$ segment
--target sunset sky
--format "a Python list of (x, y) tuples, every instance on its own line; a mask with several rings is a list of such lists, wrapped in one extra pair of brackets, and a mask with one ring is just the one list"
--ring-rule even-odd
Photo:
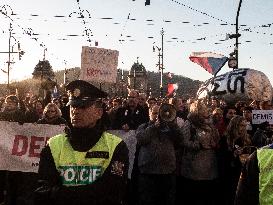
[[(161, 30), (164, 30), (163, 42), (164, 54), (164, 72), (171, 72), (178, 75), (182, 75), (194, 79), (203, 81), (213, 76), (198, 65), (190, 61), (189, 57), (192, 52), (206, 51), (213, 52), (227, 56), (234, 50), (235, 39), (226, 40), (226, 34), (235, 34), (235, 21), (239, 0), (176, 0), (152, 0), (150, 5), (145, 6), (145, 0), (78, 0), (49, 0), (45, 1), (37, 0), (1, 0), (0, 9), (4, 13), (0, 13), (0, 52), (8, 52), (9, 47), (8, 43), (10, 22), (12, 26), (12, 33), (11, 44), (13, 51), (17, 51), (18, 42), (25, 53), (20, 61), (17, 54), (12, 54), (10, 59), (14, 62), (11, 66), (10, 75), (11, 81), (30, 77), (36, 64), (43, 59), (44, 50), (46, 49), (45, 56), (52, 66), (53, 70), (59, 70), (72, 67), (81, 67), (81, 46), (94, 46), (97, 40), (99, 48), (105, 48), (119, 51), (119, 63), (118, 68), (129, 70), (137, 59), (150, 71), (157, 71), (158, 51), (153, 52), (153, 46), (161, 49)], [(255, 69), (264, 72), (273, 84), (273, 19), (273, 0), (267, 0), (262, 1), (256, 0), (246, 1), (243, 0), (239, 18), (239, 32), (241, 36), (239, 40), (239, 67)], [(7, 71), (8, 54), (0, 53), (0, 79), (0, 83), (7, 82), (7, 74), (2, 71)], [(231, 70), (226, 63), (220, 74)], [(81, 13), (84, 18), (79, 18)]]

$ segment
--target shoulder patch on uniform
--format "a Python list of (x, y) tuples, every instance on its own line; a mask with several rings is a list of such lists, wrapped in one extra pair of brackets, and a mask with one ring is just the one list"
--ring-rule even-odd
[(115, 175), (122, 176), (123, 176), (124, 172), (124, 168), (125, 166), (123, 162), (117, 161), (113, 161), (111, 165), (111, 173)]

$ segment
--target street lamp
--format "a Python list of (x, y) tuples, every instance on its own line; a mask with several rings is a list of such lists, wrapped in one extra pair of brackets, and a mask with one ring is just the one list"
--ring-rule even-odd
[(67, 67), (67, 62), (68, 61), (64, 60), (65, 67), (64, 72), (64, 79), (63, 83), (65, 86), (68, 82), (67, 76), (68, 72)]
[[(230, 54), (230, 59), (228, 63), (229, 64), (231, 60), (232, 67), (230, 67), (230, 65), (228, 66), (231, 68), (235, 69), (238, 68), (238, 52), (239, 42), (238, 40), (241, 35), (238, 31), (239, 31), (239, 27), (238, 23), (239, 19), (240, 10), (242, 2), (242, 0), (240, 0), (239, 3), (237, 11), (236, 20), (236, 32), (235, 34), (231, 34), (227, 36), (230, 40), (231, 39), (235, 38), (236, 39), (234, 52)], [(235, 61), (236, 58), (236, 67), (234, 67), (235, 65), (234, 61)], [(234, 54), (235, 56), (235, 57), (233, 56)]]
[[(1, 53), (8, 53), (8, 61), (6, 63), (8, 64), (7, 73), (8, 78), (7, 87), (9, 92), (10, 76), (10, 68), (11, 70), (10, 65), (15, 62), (11, 62), (11, 54), (18, 53), (19, 55), (19, 60), (21, 60), (22, 54), (23, 56), (25, 52), (21, 50), (20, 44), (15, 38), (12, 34), (13, 28), (12, 29), (12, 25), (10, 22), (9, 35), (9, 39), (8, 41), (9, 47), (8, 51), (2, 52), (0, 52)], [(13, 51), (13, 46), (15, 45), (11, 45), (11, 41), (12, 37), (14, 39), (18, 46), (18, 51)]]
[(236, 20), (236, 45), (235, 43), (236, 47), (235, 54), (236, 55), (237, 63), (237, 69), (238, 67), (238, 44), (239, 46), (238, 38), (242, 35), (238, 33), (239, 28), (238, 23), (239, 19), (239, 15), (242, 2), (242, 0), (240, 0), (239, 3), (237, 11)]
[(163, 71), (164, 69), (163, 58), (164, 60), (163, 56), (163, 52), (164, 54), (163, 49), (163, 45), (164, 31), (162, 27), (162, 30), (160, 32), (161, 36), (161, 40), (162, 46), (161, 45), (162, 50), (161, 57), (161, 64), (162, 62), (161, 67), (161, 75), (160, 90), (160, 94), (162, 98), (163, 96)]
[(228, 67), (234, 69), (238, 68), (238, 62), (236, 57), (234, 57), (234, 53), (235, 54), (233, 51), (231, 54), (230, 52), (230, 56), (228, 62)]
[(160, 48), (157, 46), (153, 46), (153, 52), (155, 52), (155, 48), (157, 48), (158, 52), (158, 58), (159, 56), (158, 63), (159, 64), (157, 64), (159, 68), (160, 74), (160, 97), (163, 97), (163, 72), (164, 68), (163, 59), (164, 61), (163, 55), (163, 53), (164, 55), (163, 50), (164, 34), (165, 32), (162, 27), (162, 30), (160, 31), (161, 37), (161, 48)]

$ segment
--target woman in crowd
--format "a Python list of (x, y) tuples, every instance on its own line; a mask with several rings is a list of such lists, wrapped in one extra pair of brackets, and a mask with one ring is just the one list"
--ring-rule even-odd
[(220, 137), (222, 137), (226, 130), (230, 121), (236, 114), (236, 108), (233, 106), (226, 105), (228, 106), (224, 107), (223, 111), (223, 115), (222, 119), (215, 124), (215, 126), (217, 129), (219, 133)]
[(219, 166), (221, 178), (221, 185), (222, 197), (224, 200), (223, 204), (229, 205), (233, 205), (236, 189), (240, 174), (243, 161), (241, 157), (245, 148), (251, 146), (251, 140), (247, 132), (246, 127), (247, 123), (245, 118), (241, 116), (237, 115), (231, 119), (226, 131), (220, 142), (219, 161)]
[(215, 108), (212, 112), (212, 122), (215, 126), (220, 120), (221, 122), (221, 120), (223, 117), (223, 112), (221, 108)]
[(196, 100), (190, 107), (190, 112), (187, 119), (182, 128), (183, 138), (184, 154), (183, 152), (180, 168), (180, 177), (178, 177), (178, 186), (177, 191), (181, 189), (181, 192), (177, 194), (177, 204), (206, 205), (211, 205), (218, 204), (217, 199), (218, 169), (216, 152), (218, 147), (219, 137), (218, 132), (214, 126), (210, 122), (208, 108), (202, 101)]
[(49, 103), (44, 109), (42, 118), (41, 118), (36, 122), (39, 124), (49, 124), (56, 125), (63, 124), (67, 124), (66, 120), (60, 116), (62, 116), (62, 115), (61, 111), (55, 103)]

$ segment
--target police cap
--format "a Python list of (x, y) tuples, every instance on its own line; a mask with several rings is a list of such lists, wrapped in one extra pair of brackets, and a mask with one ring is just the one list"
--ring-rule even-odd
[(85, 81), (81, 80), (75, 80), (66, 85), (66, 91), (67, 91), (69, 98), (69, 103), (68, 101), (67, 106), (70, 105), (76, 107), (87, 107), (93, 102), (100, 98), (104, 98), (107, 97), (107, 93), (101, 90), (89, 83)]

